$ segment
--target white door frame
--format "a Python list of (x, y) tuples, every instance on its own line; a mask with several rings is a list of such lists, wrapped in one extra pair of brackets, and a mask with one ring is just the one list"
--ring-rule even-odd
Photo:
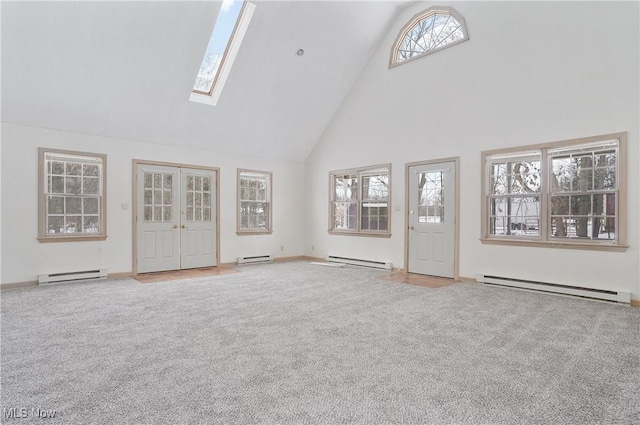
[(455, 209), (454, 236), (454, 268), (453, 272), (454, 280), (459, 281), (459, 245), (460, 223), (460, 157), (450, 157), (446, 158), (406, 163), (405, 166), (405, 207), (404, 236), (405, 240), (404, 257), (404, 271), (407, 272), (409, 264), (409, 241), (410, 199), (410, 188), (410, 167), (417, 166), (455, 162), (455, 197), (454, 195)]
[(138, 214), (137, 207), (138, 187), (137, 170), (139, 165), (162, 166), (175, 167), (180, 169), (185, 168), (199, 170), (203, 170), (215, 173), (216, 178), (215, 187), (215, 197), (216, 237), (216, 268), (220, 263), (220, 222), (219, 218), (220, 214), (220, 169), (216, 167), (209, 167), (190, 164), (176, 163), (157, 161), (133, 159), (132, 170), (133, 181), (132, 184), (132, 272), (133, 277), (138, 275), (137, 266), (138, 245), (137, 236), (137, 218)]

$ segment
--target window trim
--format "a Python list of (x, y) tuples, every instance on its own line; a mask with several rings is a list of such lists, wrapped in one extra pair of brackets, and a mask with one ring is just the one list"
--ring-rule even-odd
[[(269, 171), (265, 171), (249, 169), (237, 169), (237, 201), (236, 205), (237, 213), (237, 225), (236, 234), (240, 236), (245, 235), (265, 235), (273, 233), (273, 227), (272, 223), (273, 217), (273, 173)], [(241, 229), (241, 174), (243, 173), (262, 174), (268, 176), (269, 183), (267, 188), (268, 210), (268, 228), (264, 230), (259, 230), (253, 229), (245, 230)]]
[[(392, 167), (391, 163), (369, 166), (329, 171), (328, 209), (328, 233), (332, 235), (342, 235), (368, 237), (391, 238), (392, 210)], [(388, 170), (389, 182), (388, 210), (387, 221), (387, 230), (383, 231), (361, 230), (361, 216), (360, 205), (362, 201), (361, 196), (361, 174), (365, 174), (385, 168)], [(334, 223), (333, 218), (333, 206), (335, 191), (335, 176), (341, 174), (357, 174), (358, 178), (357, 211), (356, 219), (357, 225), (357, 230), (338, 230), (333, 228)]]
[(193, 102), (215, 106), (218, 102), (229, 75), (249, 26), (251, 20), (255, 11), (256, 5), (246, 0), (243, 0), (243, 6), (235, 25), (227, 45), (211, 87), (210, 92), (204, 92), (192, 89), (190, 93), (189, 100)]
[[(99, 241), (106, 240), (108, 236), (107, 229), (107, 154), (102, 154), (67, 150), (43, 148), (41, 146), (38, 150), (38, 233), (37, 241), (42, 242), (67, 242), (90, 241)], [(101, 233), (80, 235), (76, 234), (65, 234), (52, 236), (48, 236), (45, 230), (47, 228), (46, 224), (45, 197), (45, 180), (46, 176), (45, 163), (45, 153), (101, 158), (102, 164), (102, 169), (101, 182), (102, 198), (100, 208), (100, 223)]]
[[(481, 151), (481, 241), (484, 244), (579, 249), (609, 251), (624, 251), (628, 248), (627, 239), (628, 235), (627, 222), (627, 145), (628, 133), (624, 132), (614, 133), (553, 142)], [(618, 226), (616, 233), (617, 241), (593, 241), (552, 238), (549, 235), (550, 216), (549, 205), (550, 190), (549, 185), (549, 158), (548, 151), (554, 149), (609, 141), (618, 140), (617, 174), (616, 178), (618, 186), (618, 203), (617, 218)], [(506, 155), (519, 153), (530, 150), (539, 150), (541, 154), (541, 161), (540, 172), (541, 178), (540, 201), (540, 236), (536, 237), (498, 236), (489, 234), (488, 220), (489, 216), (489, 175), (490, 169), (487, 165), (488, 157), (494, 155)]]
[[(392, 45), (389, 63), (389, 69), (408, 63), (415, 60), (456, 45), (469, 40), (469, 36), (464, 17), (451, 7), (447, 6), (433, 6), (415, 14), (401, 29)], [(402, 42), (409, 31), (420, 21), (427, 18), (432, 15), (438, 12), (444, 12), (450, 15), (460, 23), (462, 31), (464, 35), (461, 39), (455, 41), (438, 48), (430, 50), (399, 62), (397, 60), (397, 52)]]

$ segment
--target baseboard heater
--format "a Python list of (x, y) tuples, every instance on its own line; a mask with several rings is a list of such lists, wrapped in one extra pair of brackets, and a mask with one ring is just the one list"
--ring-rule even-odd
[(243, 264), (252, 264), (267, 263), (271, 263), (274, 261), (273, 256), (269, 255), (263, 255), (259, 256), (254, 256), (238, 257), (237, 263), (240, 265)]
[(325, 257), (327, 262), (340, 263), (354, 265), (383, 269), (388, 270), (392, 270), (392, 262), (386, 262), (367, 260), (335, 256), (330, 256)]
[(607, 290), (580, 287), (550, 283), (510, 278), (482, 274), (478, 274), (476, 280), (481, 283), (499, 285), (539, 291), (560, 294), (611, 301), (622, 303), (630, 304), (631, 297), (630, 293), (626, 292)]
[(108, 274), (106, 269), (98, 269), (94, 270), (88, 270), (84, 271), (68, 272), (45, 274), (40, 274), (38, 277), (38, 284), (45, 284), (66, 282), (75, 281), (80, 281), (95, 280), (106, 279)]

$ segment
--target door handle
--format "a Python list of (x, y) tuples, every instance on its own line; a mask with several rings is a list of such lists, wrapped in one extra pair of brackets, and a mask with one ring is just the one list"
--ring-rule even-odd
[(179, 227), (176, 223), (174, 226), (173, 224), (173, 229), (177, 229)]
[(415, 227), (414, 226), (410, 226), (411, 231), (412, 230), (415, 230)]
[(183, 224), (183, 225), (180, 226), (184, 229), (187, 229), (188, 227), (187, 226)]

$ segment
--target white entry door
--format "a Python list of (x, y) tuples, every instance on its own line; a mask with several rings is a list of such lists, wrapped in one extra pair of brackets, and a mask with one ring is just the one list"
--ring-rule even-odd
[(454, 278), (455, 238), (455, 162), (409, 166), (409, 241), (408, 272), (429, 275)]
[(177, 167), (137, 164), (137, 212), (136, 223), (137, 253), (137, 272), (141, 273), (211, 266), (216, 266), (215, 178), (216, 172), (185, 169)]
[(188, 169), (182, 169), (181, 176), (181, 269), (212, 266), (216, 265), (216, 238), (214, 189), (216, 185), (214, 172)]

